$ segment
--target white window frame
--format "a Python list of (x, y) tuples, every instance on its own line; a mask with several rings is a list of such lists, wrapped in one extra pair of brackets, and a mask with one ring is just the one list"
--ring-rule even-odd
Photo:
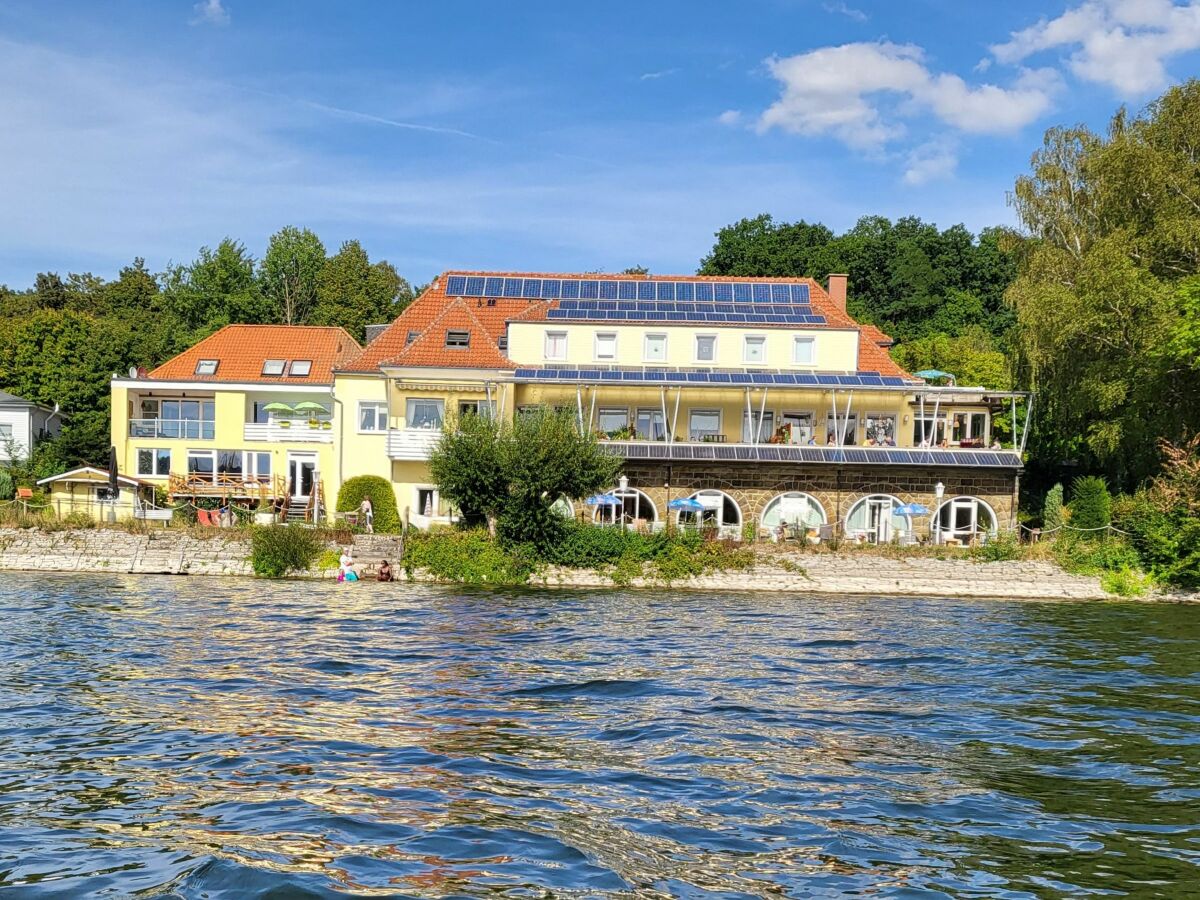
[[(471, 334), (470, 330), (462, 329), (447, 329), (445, 337), (445, 347), (448, 349), (469, 349), (470, 346)], [(451, 342), (453, 334), (455, 343)]]
[[(785, 409), (780, 411), (778, 427), (782, 427), (785, 418), (794, 417), (802, 419), (806, 416), (808, 417), (808, 427), (810, 431), (809, 437), (813, 439), (814, 446), (816, 442), (816, 433), (817, 419), (815, 410), (801, 410), (793, 409), (789, 410)], [(808, 440), (803, 440), (799, 442), (793, 442), (794, 446), (808, 445)]]
[[(152, 448), (142, 447), (135, 450), (137, 476), (151, 478), (163, 478), (169, 476), (171, 464), (171, 450), (167, 448)], [(151, 471), (147, 472), (141, 470), (141, 453), (151, 453)], [(166, 471), (158, 471), (160, 459), (162, 453), (166, 453)]]
[(872, 437), (869, 429), (871, 420), (876, 419), (892, 419), (892, 439), (893, 443), (898, 445), (899, 441), (900, 420), (898, 415), (894, 412), (878, 411), (869, 411), (863, 416), (862, 426), (864, 437), (864, 441)]
[[(743, 335), (743, 363), (747, 365), (766, 365), (767, 361), (767, 339), (765, 335)], [(758, 343), (762, 350), (762, 358), (757, 360), (753, 360), (749, 358), (749, 348), (754, 343)]]
[[(605, 413), (614, 413), (621, 412), (624, 416), (624, 424), (620, 427), (627, 429), (631, 426), (629, 406), (604, 406), (597, 409), (596, 428), (603, 433), (608, 434), (607, 430), (600, 427), (601, 420)], [(616, 431), (621, 429), (612, 429)]]
[[(547, 360), (566, 360), (568, 351), (568, 332), (560, 330), (546, 330), (544, 337), (544, 358)], [(561, 352), (556, 354), (552, 352), (552, 343), (556, 341), (561, 338)]]
[(185, 477), (192, 477), (192, 473), (190, 465), (190, 461), (192, 457), (206, 456), (210, 460), (212, 471), (210, 480), (215, 484), (217, 478), (219, 458), (218, 457), (218, 451), (214, 449), (189, 449), (186, 452), (185, 460), (186, 460)]
[[(248, 481), (255, 480), (270, 479), (274, 468), (272, 454), (266, 451), (245, 450), (243, 454), (242, 475)], [(266, 457), (268, 465), (268, 470), (265, 474), (259, 471), (258, 462), (261, 457)]]
[[(643, 358), (646, 363), (666, 363), (668, 352), (668, 335), (664, 332), (652, 332), (645, 334), (643, 344)], [(651, 355), (650, 347), (652, 341), (661, 341), (661, 355), (656, 357)]]
[[(261, 374), (267, 377), (282, 377), (285, 373), (287, 366), (287, 360), (283, 359), (264, 359)], [(267, 367), (271, 368), (270, 372)]]
[[(793, 335), (792, 361), (794, 365), (803, 366), (816, 366), (816, 337), (809, 335)], [(807, 358), (801, 360), (799, 351), (802, 346), (807, 348)]]
[[(695, 334), (693, 343), (694, 357), (695, 362), (715, 365), (718, 357), (718, 334), (704, 333), (706, 334)], [(712, 353), (710, 359), (702, 359), (699, 353), (701, 339), (711, 340), (712, 346)]]
[[(777, 427), (775, 411), (770, 409), (764, 410), (754, 409), (749, 412), (743, 411), (742, 416), (742, 425), (741, 442), (746, 443), (767, 443), (774, 434)], [(757, 442), (754, 439), (754, 429), (755, 425), (760, 436)], [(765, 433), (763, 429), (764, 423), (769, 423)]]
[[(990, 437), (990, 416), (987, 411), (975, 409), (975, 410), (966, 409), (952, 412), (950, 416), (949, 443), (953, 445), (958, 445), (962, 439), (973, 440), (981, 440), (986, 445)], [(956, 440), (954, 436), (954, 422), (961, 416), (966, 422), (965, 434), (960, 435)], [(972, 426), (972, 421), (974, 416), (980, 416), (984, 417), (982, 432), (978, 434), (974, 433)]]
[(215, 359), (199, 359), (196, 365), (194, 374), (198, 376), (210, 376), (215, 375), (219, 367), (219, 360)]
[[(308, 359), (296, 359), (291, 361), (288, 367), (288, 377), (307, 377), (311, 374), (312, 364), (312, 360)], [(301, 367), (301, 371), (296, 370), (298, 366)]]
[[(388, 429), (388, 414), (386, 401), (364, 401), (360, 400), (357, 405), (356, 414), (356, 424), (358, 433), (365, 434), (378, 434), (385, 433)], [(376, 427), (370, 428), (363, 428), (363, 414), (366, 407), (374, 407), (375, 416), (374, 421)]]
[(14, 436), (14, 431), (13, 424), (9, 423), (0, 423), (0, 440), (13, 440)]
[(688, 411), (688, 417), (687, 424), (689, 441), (697, 441), (692, 424), (694, 414), (699, 413), (707, 414), (715, 412), (717, 419), (717, 428), (715, 434), (724, 434), (723, 421), (723, 410), (718, 407), (691, 407)]
[[(445, 421), (445, 400), (438, 398), (408, 397), (406, 401), (405, 412), (405, 425), (408, 430), (417, 430), (421, 431), (440, 430)], [(413, 403), (434, 404), (439, 408), (439, 419), (437, 429), (430, 428), (423, 426), (413, 426), (412, 421)]]
[[(594, 336), (594, 359), (599, 362), (616, 362), (619, 350), (618, 345), (618, 333), (614, 331), (597, 331)], [(602, 356), (600, 352), (601, 339), (607, 340), (611, 337), (612, 351), (611, 356)]]
[(427, 518), (437, 518), (439, 514), (440, 504), (440, 494), (436, 485), (430, 484), (415, 484), (413, 487), (413, 492), (412, 496), (414, 509), (414, 513), (419, 516), (425, 518), (424, 510), (420, 504), (420, 496), (422, 491), (432, 491), (432, 515)]

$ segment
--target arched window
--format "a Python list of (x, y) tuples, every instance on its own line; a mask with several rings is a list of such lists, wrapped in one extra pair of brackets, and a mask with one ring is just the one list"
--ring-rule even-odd
[(616, 497), (621, 504), (617, 506), (600, 505), (596, 507), (593, 513), (593, 521), (601, 523), (612, 523), (635, 524), (639, 519), (649, 523), (657, 522), (658, 518), (656, 506), (645, 493), (635, 488), (624, 488), (616, 487), (607, 493)]
[(911, 519), (894, 513), (895, 508), (904, 504), (893, 495), (877, 494), (861, 498), (852, 506), (845, 520), (845, 533), (848, 538), (862, 538), (872, 543), (885, 543), (898, 536), (906, 534), (912, 527)]
[(739, 506), (731, 496), (719, 490), (702, 490), (690, 495), (690, 499), (696, 500), (705, 508), (701, 511), (680, 510), (677, 515), (678, 524), (682, 527), (689, 527), (731, 529), (740, 534), (742, 514)]
[(821, 504), (811, 495), (801, 492), (788, 492), (776, 496), (767, 505), (763, 512), (761, 520), (763, 526), (773, 530), (781, 525), (808, 528), (816, 528), (827, 523), (827, 516)]
[(940, 543), (950, 539), (956, 539), (966, 543), (982, 535), (994, 535), (997, 531), (997, 518), (991, 507), (984, 501), (978, 498), (969, 496), (959, 496), (944, 501), (936, 510), (932, 519), (932, 527), (935, 540)]

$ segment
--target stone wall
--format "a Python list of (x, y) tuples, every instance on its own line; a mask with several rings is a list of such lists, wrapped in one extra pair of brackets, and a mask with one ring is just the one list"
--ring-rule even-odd
[[(44, 532), (33, 529), (0, 529), (0, 570), (26, 570), (198, 575), (252, 575), (250, 538), (237, 532), (198, 533), (166, 528), (136, 535), (117, 529), (100, 528)], [(357, 535), (354, 540), (352, 554), (364, 573), (371, 574), (380, 559), (389, 559), (395, 565), (401, 557), (401, 543), (398, 537), (381, 535)], [(335, 569), (305, 573), (314, 577), (334, 577)]]
[(933, 511), (938, 506), (935, 489), (939, 480), (944, 486), (944, 499), (967, 495), (984, 500), (995, 511), (1000, 529), (1015, 527), (1015, 505), (1018, 483), (1015, 471), (953, 468), (935, 469), (896, 466), (848, 467), (761, 463), (661, 463), (629, 460), (623, 470), (631, 487), (645, 492), (658, 508), (660, 518), (665, 515), (667, 500), (686, 496), (698, 490), (720, 490), (732, 496), (742, 510), (743, 520), (758, 523), (767, 504), (780, 493), (795, 491), (810, 493), (821, 503), (830, 522), (844, 519), (856, 501), (871, 494), (892, 494), (905, 503), (917, 502)]

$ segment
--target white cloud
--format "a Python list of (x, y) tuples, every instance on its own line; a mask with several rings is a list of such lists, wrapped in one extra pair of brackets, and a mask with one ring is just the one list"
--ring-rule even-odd
[(932, 142), (916, 148), (909, 153), (903, 179), (904, 183), (913, 186), (920, 186), (933, 181), (951, 178), (956, 170), (958, 161), (956, 149), (952, 142)]
[(671, 68), (669, 69), (644, 73), (640, 76), (640, 80), (655, 80), (670, 76), (679, 72), (679, 68)]
[(1067, 64), (1071, 71), (1082, 80), (1108, 85), (1120, 96), (1133, 97), (1164, 88), (1170, 81), (1165, 65), (1171, 57), (1200, 49), (1200, 0), (1177, 5), (1169, 0), (1089, 0), (1053, 19), (1042, 19), (1034, 25), (1012, 34), (1009, 40), (989, 48), (997, 61), (1010, 64), (1019, 63), (1034, 55), (1049, 50), (1070, 49)]
[(740, 124), (742, 117), (741, 111), (734, 109), (730, 109), (723, 112), (717, 117), (717, 121), (722, 125), (733, 126)]
[(189, 24), (194, 25), (207, 24), (221, 26), (229, 24), (230, 20), (229, 12), (222, 6), (222, 0), (202, 0), (194, 5), (193, 10), (194, 15)]
[[(987, 84), (972, 87), (957, 75), (932, 73), (925, 64), (921, 47), (883, 43), (852, 43), (766, 61), (770, 72), (783, 86), (782, 96), (759, 117), (760, 131), (776, 127), (801, 135), (830, 135), (859, 150), (876, 151), (906, 132), (900, 116), (928, 110), (947, 124), (966, 132), (984, 134), (1010, 133), (1030, 124), (1050, 108), (1052, 96), (1058, 87), (1058, 78), (1050, 69), (1024, 73), (1011, 88)], [(879, 98), (888, 95), (898, 99), (894, 115), (885, 116)]]
[(823, 3), (823, 9), (828, 13), (841, 15), (859, 22), (864, 22), (868, 21), (868, 15), (863, 11), (859, 9), (850, 7), (844, 2), (837, 2), (835, 3)]

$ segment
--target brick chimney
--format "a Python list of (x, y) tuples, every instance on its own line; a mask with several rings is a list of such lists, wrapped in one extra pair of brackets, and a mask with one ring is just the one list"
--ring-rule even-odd
[(829, 274), (827, 278), (827, 291), (830, 301), (840, 310), (845, 311), (847, 303), (847, 290), (848, 274)]

